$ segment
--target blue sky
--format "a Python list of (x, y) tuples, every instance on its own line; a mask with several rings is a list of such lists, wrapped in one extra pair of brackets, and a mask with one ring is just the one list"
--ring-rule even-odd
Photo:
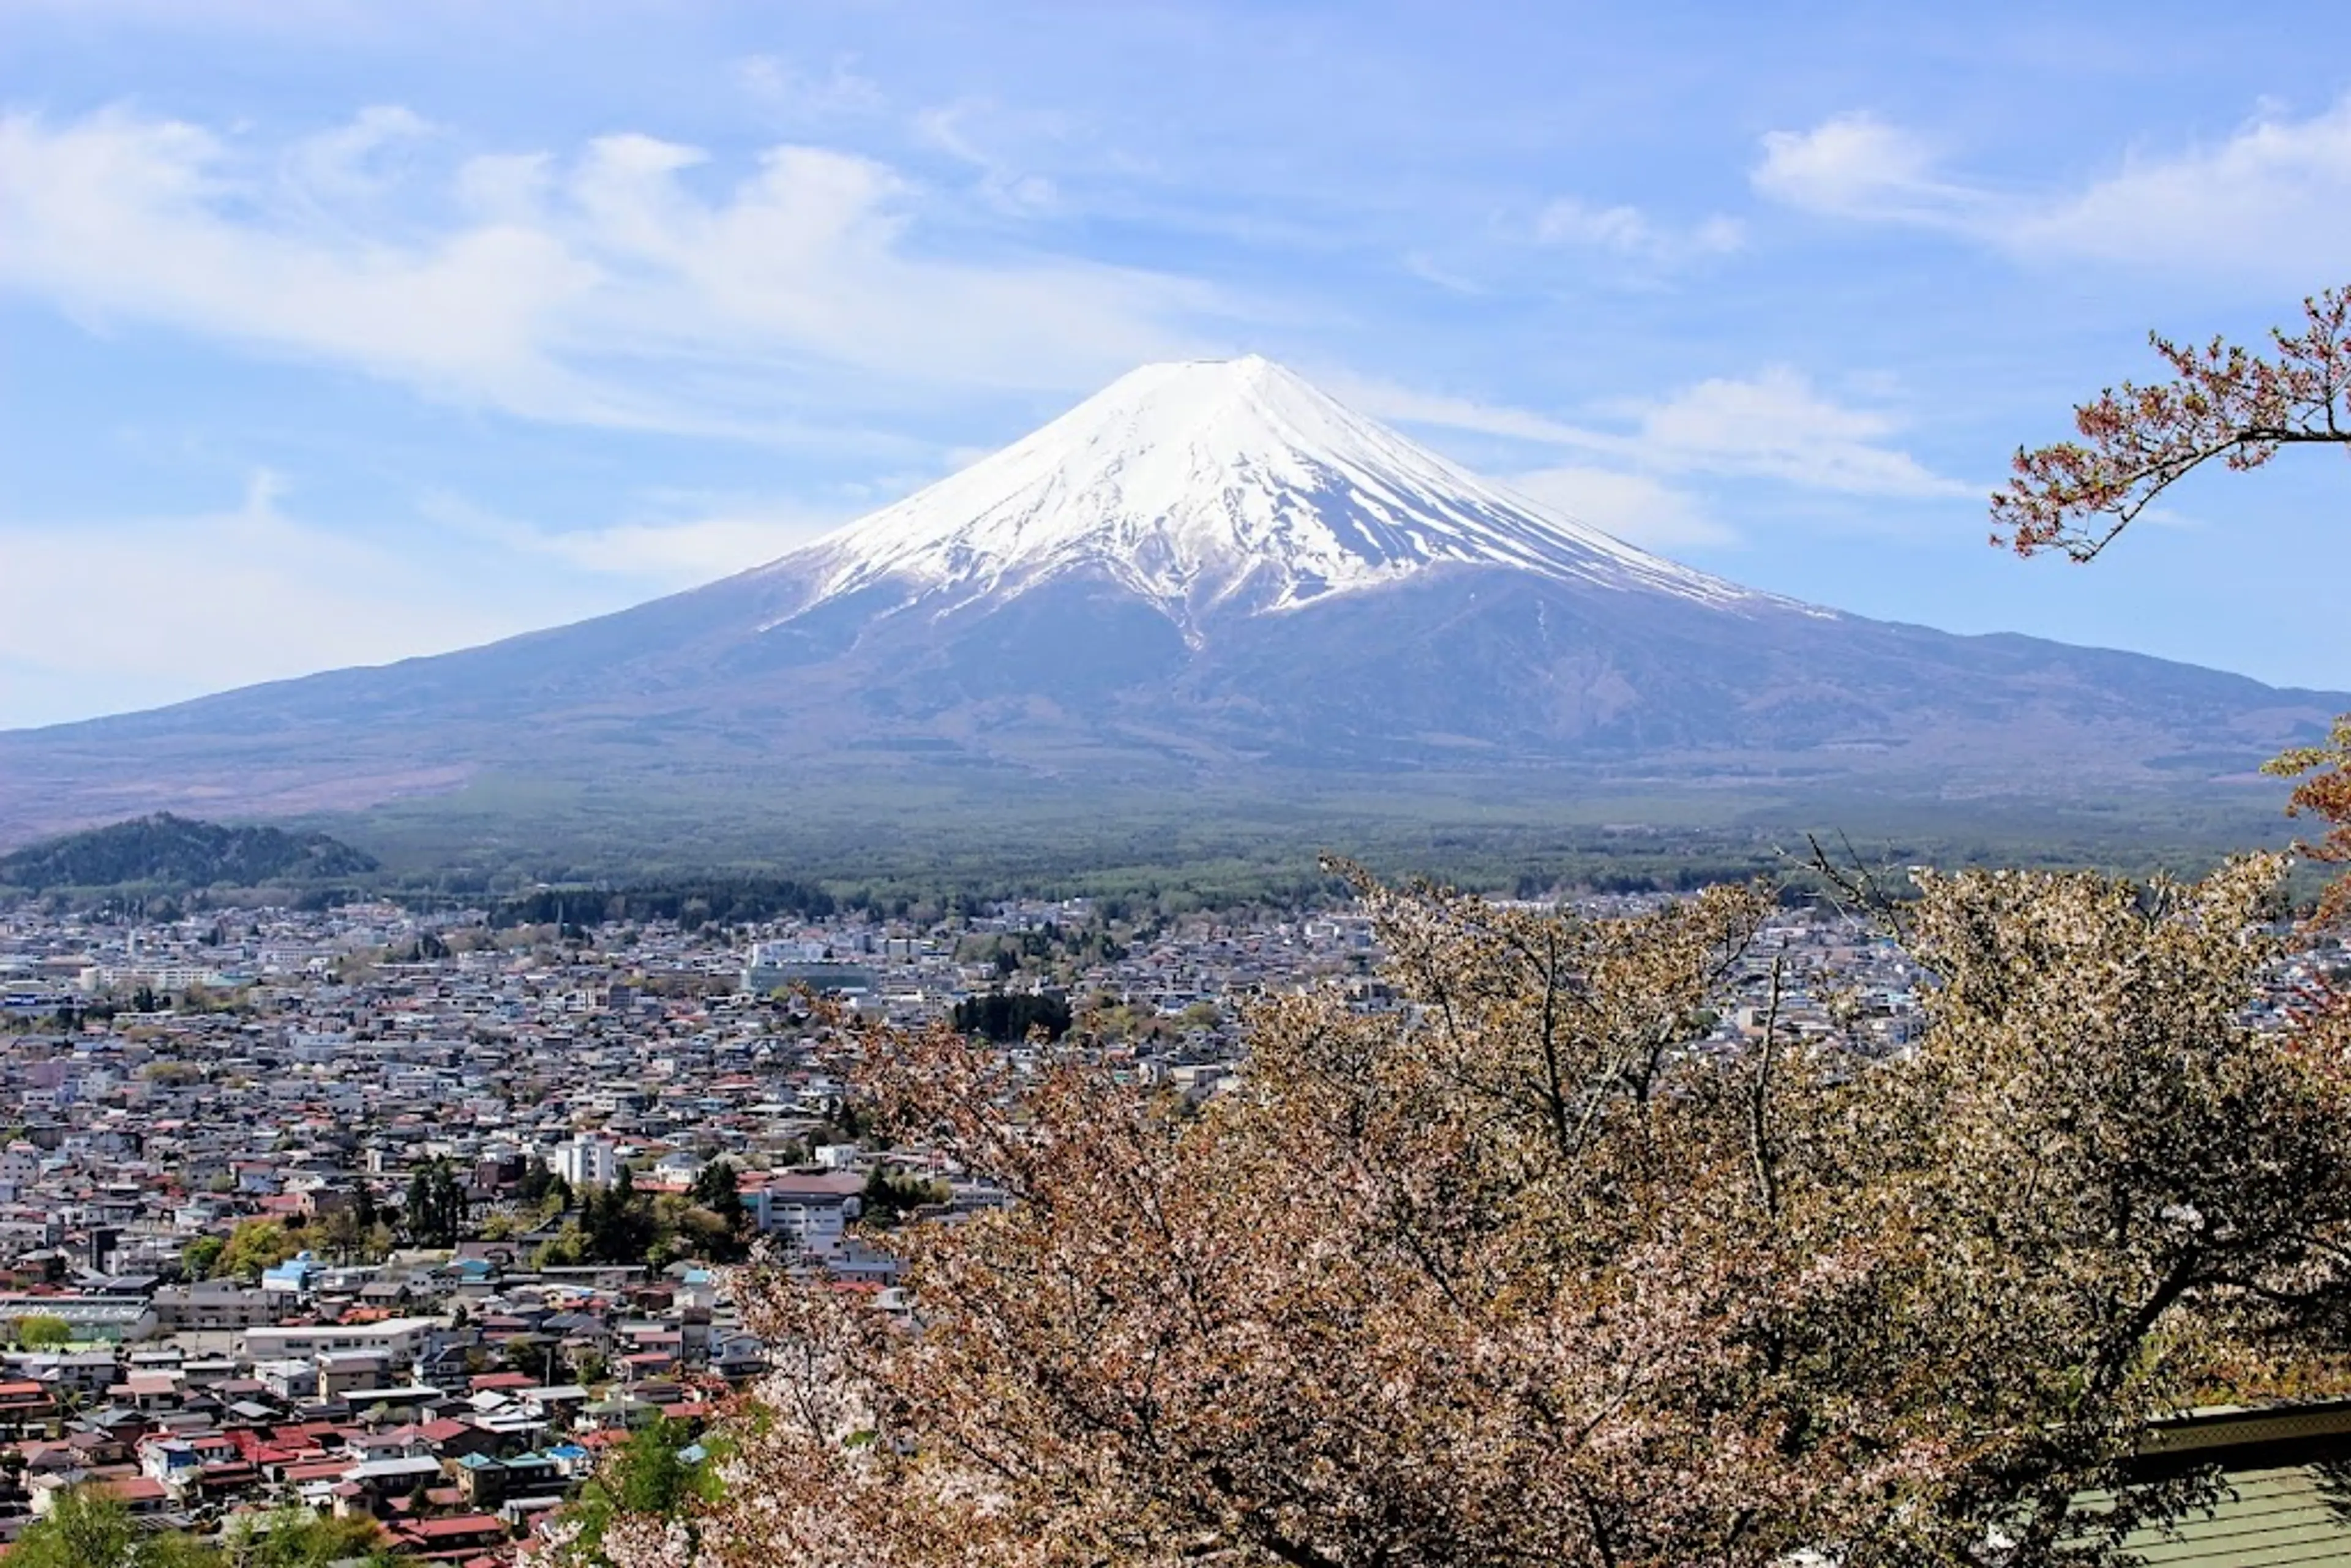
[(0, 727), (61, 721), (313, 669), (436, 651), (610, 609), (754, 564), (956, 467), (1147, 359), (1263, 351), (1451, 455), (1630, 538), (1744, 582), (1878, 616), (2134, 648), (2293, 683), (2351, 689), (2351, 472), (2332, 454), (2292, 454), (2258, 476), (2199, 477), (2095, 569), (2018, 562), (1986, 548), (1983, 499), (2017, 444), (2062, 435), (2069, 404), (2118, 377), (2152, 372), (2144, 333), (2256, 335), (2318, 287), (2351, 281), (2351, 12), (2244, 13), (2207, 5), (1038, 5), (872, 0), (748, 5), (10, 0), (0, 26)]

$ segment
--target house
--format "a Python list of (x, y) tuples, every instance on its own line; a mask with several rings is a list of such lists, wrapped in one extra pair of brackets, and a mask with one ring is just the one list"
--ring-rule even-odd
[(793, 1173), (773, 1176), (746, 1196), (747, 1205), (760, 1230), (784, 1239), (790, 1253), (827, 1259), (840, 1252), (849, 1225), (860, 1216), (864, 1178), (851, 1173)]
[(337, 1488), (337, 1512), (348, 1516), (354, 1513), (377, 1513), (391, 1499), (406, 1497), (421, 1487), (429, 1487), (443, 1479), (442, 1462), (428, 1456), (386, 1458), (345, 1465), (340, 1471), (341, 1485)]
[[(2156, 1422), (2131, 1469), (2148, 1480), (2191, 1467), (2217, 1465), (2221, 1491), (2210, 1510), (2197, 1511), (2164, 1529), (2143, 1528), (2122, 1542), (2124, 1551), (2153, 1563), (2255, 1568), (2351, 1561), (2351, 1508), (2346, 1507), (2344, 1477), (2351, 1464), (2351, 1398), (2253, 1408), (2219, 1406)], [(2101, 1501), (2094, 1497), (2076, 1500), (2095, 1512)]]
[(471, 1513), (442, 1518), (413, 1520), (394, 1527), (394, 1537), (411, 1551), (435, 1558), (470, 1549), (487, 1551), (506, 1543), (510, 1538), (506, 1523), (493, 1514)]
[(55, 1403), (48, 1390), (37, 1380), (0, 1381), (0, 1430), (9, 1430), (21, 1437), (29, 1424), (47, 1420), (55, 1409)]

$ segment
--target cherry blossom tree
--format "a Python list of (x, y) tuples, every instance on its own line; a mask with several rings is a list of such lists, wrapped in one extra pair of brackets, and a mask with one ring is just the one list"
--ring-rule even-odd
[(1249, 1019), (1250, 1065), (1239, 1089), (1195, 1106), (1077, 1043), (1023, 1058), (945, 1031), (862, 1030), (855, 1075), (892, 1125), (1004, 1186), (1006, 1206), (893, 1233), (909, 1262), (910, 1319), (813, 1272), (754, 1271), (737, 1285), (776, 1363), (738, 1424), (723, 1493), (692, 1518), (607, 1535), (614, 1563), (980, 1568), (1734, 1564), (2107, 1563), (2128, 1528), (2197, 1500), (2194, 1473), (2086, 1512), (2074, 1500), (2118, 1479), (2147, 1417), (2213, 1397), (2329, 1333), (2351, 1287), (2351, 1039), (2253, 1029), (2242, 1008), (2278, 948), (2262, 918), (2282, 862), (2255, 857), (2196, 883), (2141, 889), (2093, 874), (1925, 873), (1891, 928), (1929, 973), (1921, 1037), (1890, 1056), (1854, 1052), (1808, 1023), (1855, 1004), (1786, 957), (1756, 949), (1772, 899), (1761, 887), (1718, 888), (1630, 919), (1587, 919), (1356, 878), (1411, 1009), (1367, 1017), (1330, 994), (1270, 999)]

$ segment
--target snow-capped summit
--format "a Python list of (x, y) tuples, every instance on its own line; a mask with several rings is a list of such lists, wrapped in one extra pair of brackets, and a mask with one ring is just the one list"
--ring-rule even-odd
[(945, 609), (980, 597), (1005, 597), (1076, 572), (1108, 579), (1153, 604), (1189, 635), (1214, 612), (1267, 613), (1401, 580), (1444, 563), (1512, 567), (1556, 580), (1655, 591), (1719, 604), (1761, 597), (1651, 555), (1476, 476), (1335, 401), (1282, 366), (1254, 356), (1142, 366), (1013, 445), (764, 570), (797, 576), (810, 591), (800, 610), (886, 583)]

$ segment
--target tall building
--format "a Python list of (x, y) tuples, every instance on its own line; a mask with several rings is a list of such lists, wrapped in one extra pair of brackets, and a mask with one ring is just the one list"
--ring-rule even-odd
[(548, 1164), (575, 1191), (612, 1186), (617, 1177), (619, 1166), (616, 1146), (609, 1140), (580, 1135), (553, 1148)]

